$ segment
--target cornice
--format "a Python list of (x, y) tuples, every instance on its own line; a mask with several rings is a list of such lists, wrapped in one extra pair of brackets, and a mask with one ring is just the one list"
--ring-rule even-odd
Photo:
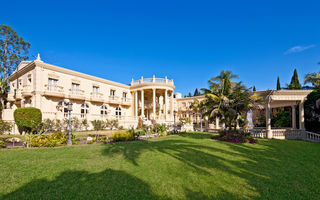
[(83, 78), (94, 81), (110, 85), (120, 87), (127, 89), (130, 89), (130, 86), (112, 81), (104, 79), (90, 75), (85, 74), (80, 72), (75, 71), (60, 67), (46, 63), (37, 63), (37, 66), (39, 66), (45, 69), (51, 70), (62, 73), (78, 77)]

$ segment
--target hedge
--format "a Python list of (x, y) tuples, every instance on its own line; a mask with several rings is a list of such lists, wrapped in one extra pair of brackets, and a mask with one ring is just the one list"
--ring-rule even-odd
[(19, 108), (14, 111), (14, 118), (15, 122), (18, 127), (20, 132), (22, 131), (31, 132), (39, 126), (42, 120), (42, 114), (40, 110), (40, 109), (35, 108), (31, 107), (26, 107), (28, 108)]

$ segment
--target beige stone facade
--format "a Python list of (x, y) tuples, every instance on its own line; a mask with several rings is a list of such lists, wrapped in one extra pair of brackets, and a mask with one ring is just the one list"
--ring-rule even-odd
[[(100, 120), (115, 119), (119, 120), (119, 125), (126, 128), (137, 127), (139, 117), (145, 121), (157, 120), (157, 123), (171, 125), (174, 123), (174, 110), (177, 114), (176, 119), (177, 123), (180, 118), (190, 118), (193, 124), (201, 124), (201, 129), (219, 129), (224, 126), (218, 117), (210, 124), (206, 118), (202, 118), (200, 113), (194, 112), (190, 107), (191, 103), (197, 100), (201, 101), (206, 98), (202, 96), (181, 98), (181, 94), (174, 92), (175, 88), (173, 80), (165, 78), (142, 78), (139, 80), (132, 80), (130, 84), (123, 84), (74, 71), (43, 62), (38, 54), (38, 59), (31, 61), (25, 61), (21, 62), (16, 71), (9, 77), (10, 91), (8, 95), (8, 103), (2, 113), (2, 119), (6, 121), (10, 121), (14, 123), (13, 116), (14, 110), (21, 107), (35, 107), (40, 109), (43, 115), (43, 119), (58, 119), (62, 120), (68, 117), (68, 113), (66, 108), (69, 101), (73, 103), (72, 117), (76, 117), (80, 120), (87, 119), (89, 122), (96, 119)], [(257, 92), (264, 100), (261, 107), (265, 108), (267, 123), (266, 131), (268, 136), (272, 134), (270, 122), (270, 109), (276, 107), (291, 106), (294, 114), (297, 106), (299, 110), (299, 128), (304, 130), (304, 117), (303, 104), (307, 95), (312, 91), (308, 90), (282, 90), (280, 91), (263, 91)], [(292, 128), (295, 129), (296, 120), (294, 115), (292, 115)], [(17, 128), (12, 133), (18, 134)]]
[(68, 117), (66, 106), (67, 102), (71, 101), (73, 105), (72, 117), (76, 117), (79, 119), (87, 119), (89, 122), (96, 119), (102, 120), (115, 119), (119, 119), (119, 125), (128, 128), (137, 126), (139, 116), (146, 121), (154, 119), (159, 123), (173, 124), (173, 111), (176, 107), (176, 100), (174, 93), (175, 86), (173, 81), (166, 78), (142, 78), (139, 80), (132, 80), (130, 84), (123, 84), (99, 78), (64, 68), (45, 63), (39, 57), (35, 60), (21, 62), (16, 71), (9, 77), (10, 89), (8, 96), (8, 103), (2, 114), (2, 119), (8, 121), (14, 122), (13, 117), (14, 110), (21, 107), (35, 107), (40, 109), (43, 115), (43, 119), (63, 119)]

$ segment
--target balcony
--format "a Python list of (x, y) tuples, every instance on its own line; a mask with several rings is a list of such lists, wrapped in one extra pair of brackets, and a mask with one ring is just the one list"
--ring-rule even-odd
[(132, 79), (131, 86), (135, 86), (143, 84), (149, 84), (164, 85), (173, 86), (174, 88), (174, 84), (173, 80), (170, 80), (166, 78), (168, 77), (162, 78), (154, 78), (156, 77), (150, 78), (144, 78), (142, 76), (140, 80), (133, 80)]
[(9, 92), (8, 95), (7, 100), (10, 101), (15, 101), (15, 97), (13, 96), (15, 96), (14, 93), (15, 92)]
[(108, 103), (115, 104), (119, 104), (120, 102), (119, 101), (119, 97), (115, 96), (109, 96), (108, 101)]
[(102, 97), (105, 96), (101, 93), (91, 93), (90, 96), (90, 101), (97, 102), (104, 102), (104, 98)]
[(48, 84), (44, 85), (45, 89), (44, 90), (44, 94), (42, 95), (46, 96), (61, 97), (65, 97), (64, 92), (64, 88), (62, 86), (54, 85), (49, 85), (51, 84), (47, 85)]
[(31, 85), (24, 85), (22, 89), (22, 96), (27, 97), (33, 96), (32, 95), (32, 89)]
[(121, 104), (126, 105), (131, 105), (132, 103), (132, 102), (131, 98), (126, 97), (125, 99), (124, 96), (121, 100)]
[(84, 90), (78, 89), (69, 89), (69, 99), (81, 100), (85, 100), (85, 94)]

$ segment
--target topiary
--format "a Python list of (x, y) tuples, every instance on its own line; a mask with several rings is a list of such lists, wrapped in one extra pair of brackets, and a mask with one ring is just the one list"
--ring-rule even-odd
[(29, 133), (35, 130), (40, 124), (42, 120), (42, 114), (40, 110), (40, 109), (35, 108), (31, 107), (26, 107), (28, 108), (19, 108), (14, 111), (14, 118), (15, 122), (18, 127), (20, 132), (25, 131), (28, 133)]

